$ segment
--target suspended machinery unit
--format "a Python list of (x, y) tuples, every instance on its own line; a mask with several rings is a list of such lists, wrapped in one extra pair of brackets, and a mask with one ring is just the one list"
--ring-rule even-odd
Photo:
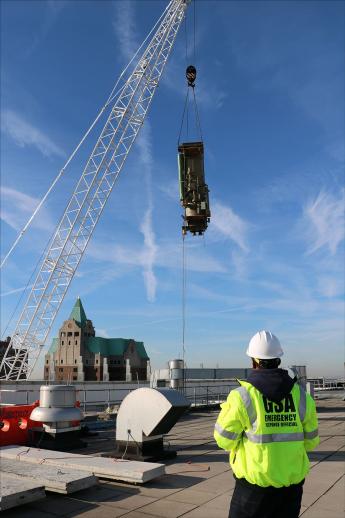
[(210, 219), (209, 196), (209, 189), (205, 182), (204, 169), (204, 149), (203, 142), (191, 142), (179, 144), (178, 149), (179, 183), (181, 205), (185, 208), (184, 221), (182, 228), (183, 236), (189, 231), (194, 235), (202, 235), (207, 228)]

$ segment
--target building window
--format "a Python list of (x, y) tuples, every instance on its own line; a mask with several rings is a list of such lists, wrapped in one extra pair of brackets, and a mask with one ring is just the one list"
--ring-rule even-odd
[(61, 332), (61, 337), (64, 337), (65, 336), (65, 332)]
[(79, 332), (75, 332), (74, 335), (75, 337), (79, 337)]
[(96, 364), (100, 363), (99, 362), (98, 358), (97, 360), (96, 358)]
[(73, 381), (77, 381), (77, 377), (75, 376), (73, 376)]
[(63, 364), (63, 359), (61, 359), (60, 363)]
[(75, 341), (75, 345), (78, 345), (78, 341), (76, 339)]
[(74, 334), (72, 332), (68, 332), (67, 335), (67, 336), (71, 336)]
[(69, 345), (71, 345), (71, 341), (69, 339), (68, 344)]
[(59, 368), (59, 372), (63, 372), (63, 368)]
[(77, 368), (73, 368), (73, 372), (78, 372), (78, 369)]
[(61, 344), (64, 345), (64, 341), (62, 341)]
[(46, 364), (49, 364), (49, 359), (47, 359), (46, 362)]
[(77, 364), (77, 359), (75, 359), (75, 364)]

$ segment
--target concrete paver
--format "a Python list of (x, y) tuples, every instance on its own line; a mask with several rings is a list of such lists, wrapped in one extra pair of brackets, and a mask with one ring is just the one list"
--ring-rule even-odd
[(310, 508), (302, 514), (300, 515), (304, 518), (342, 518), (345, 516), (343, 515), (339, 515), (338, 511), (334, 511), (326, 510), (316, 506), (313, 506)]
[(76, 511), (63, 515), (63, 518), (118, 518), (122, 516), (127, 515), (128, 511), (118, 508), (114, 508), (113, 506), (99, 505), (95, 508), (77, 512)]
[[(31, 504), (30, 508), (35, 512), (38, 511), (42, 511), (48, 513), (52, 516), (63, 516), (68, 513), (77, 512), (84, 510), (92, 509), (97, 506), (94, 504), (75, 499), (65, 495), (50, 495), (43, 501), (35, 504)], [(19, 517), (21, 512), (21, 508), (17, 508), (18, 516)]]
[(176, 501), (188, 503), (195, 504), (199, 506), (215, 498), (216, 498), (214, 493), (210, 492), (194, 490), (195, 489), (186, 489), (175, 493), (167, 497), (166, 500), (175, 502)]
[(125, 518), (157, 518), (157, 515), (147, 514), (142, 511), (133, 511), (125, 515)]
[(180, 502), (172, 502), (166, 499), (160, 499), (155, 502), (145, 506), (139, 510), (145, 513), (151, 514), (155, 516), (169, 518), (176, 518), (183, 515), (187, 512), (195, 508), (197, 505), (188, 503)]
[[(335, 485), (325, 493), (316, 503), (315, 508), (321, 508), (325, 510), (325, 517), (328, 511), (333, 511), (337, 512), (339, 517), (345, 516), (345, 489), (344, 476), (342, 476)], [(311, 509), (315, 506), (311, 506), (310, 509)]]
[(110, 501), (108, 500), (102, 504), (105, 506), (109, 506), (126, 509), (127, 510), (135, 510), (142, 507), (154, 502), (159, 499), (137, 494), (139, 495), (125, 496), (124, 492), (120, 497), (115, 498)]
[(19, 507), (6, 511), (1, 512), (1, 518), (54, 518), (57, 516), (50, 513), (30, 508), (28, 504), (27, 506), (23, 506)]
[(198, 507), (198, 508), (182, 516), (185, 518), (228, 518), (228, 515), (229, 509), (212, 509), (211, 514), (210, 513), (210, 509), (208, 508), (202, 507)]

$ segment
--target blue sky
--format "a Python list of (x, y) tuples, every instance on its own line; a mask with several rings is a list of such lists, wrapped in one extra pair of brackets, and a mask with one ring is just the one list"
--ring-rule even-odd
[[(205, 142), (205, 172), (210, 191), (211, 223), (204, 237), (187, 237), (186, 361), (189, 366), (228, 367), (247, 366), (245, 350), (250, 337), (259, 329), (268, 329), (278, 335), (285, 349), (284, 365), (307, 364), (309, 375), (342, 376), (344, 356), (344, 46), (344, 3), (337, 1), (196, 1), (196, 60), (192, 52), (193, 7), (189, 8), (187, 19), (188, 64), (195, 63), (198, 73), (196, 90)], [(72, 1), (1, 1), (2, 18), (1, 91), (2, 251), (4, 255), (106, 99), (119, 73), (164, 9), (166, 1)], [(178, 200), (176, 146), (185, 93), (185, 32), (182, 26), (156, 95), (146, 124), (127, 161), (53, 327), (51, 338), (69, 313), (77, 295), (81, 297), (88, 317), (92, 319), (99, 335), (143, 339), (154, 367), (163, 367), (166, 361), (181, 354), (182, 318), (182, 266), (181, 210)], [(3, 269), (1, 291), (2, 329), (7, 324), (35, 265), (66, 204), (101, 125), (90, 136)]]

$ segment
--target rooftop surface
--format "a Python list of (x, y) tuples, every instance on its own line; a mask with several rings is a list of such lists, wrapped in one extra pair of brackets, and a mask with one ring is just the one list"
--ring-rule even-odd
[[(218, 449), (213, 439), (213, 428), (218, 411), (193, 411), (180, 420), (167, 438), (172, 448), (178, 449), (177, 457), (166, 463), (166, 475), (142, 486), (132, 486), (115, 482), (103, 481), (97, 486), (68, 496), (51, 494), (44, 500), (1, 513), (2, 518), (46, 518), (67, 517), (90, 518), (114, 518), (118, 517), (135, 518), (176, 518), (182, 516), (186, 518), (227, 518), (230, 499), (234, 486), (234, 480), (229, 466), (227, 453)], [(345, 448), (344, 441), (344, 425), (345, 415), (343, 402), (339, 399), (325, 399), (317, 402), (319, 422), (320, 444), (316, 450), (310, 454), (311, 470), (305, 483), (301, 514), (305, 518), (341, 518), (345, 516), (344, 505), (345, 486), (344, 473)], [(89, 454), (98, 454), (111, 451), (114, 446), (114, 430), (108, 429), (89, 439), (89, 447), (82, 451)]]

